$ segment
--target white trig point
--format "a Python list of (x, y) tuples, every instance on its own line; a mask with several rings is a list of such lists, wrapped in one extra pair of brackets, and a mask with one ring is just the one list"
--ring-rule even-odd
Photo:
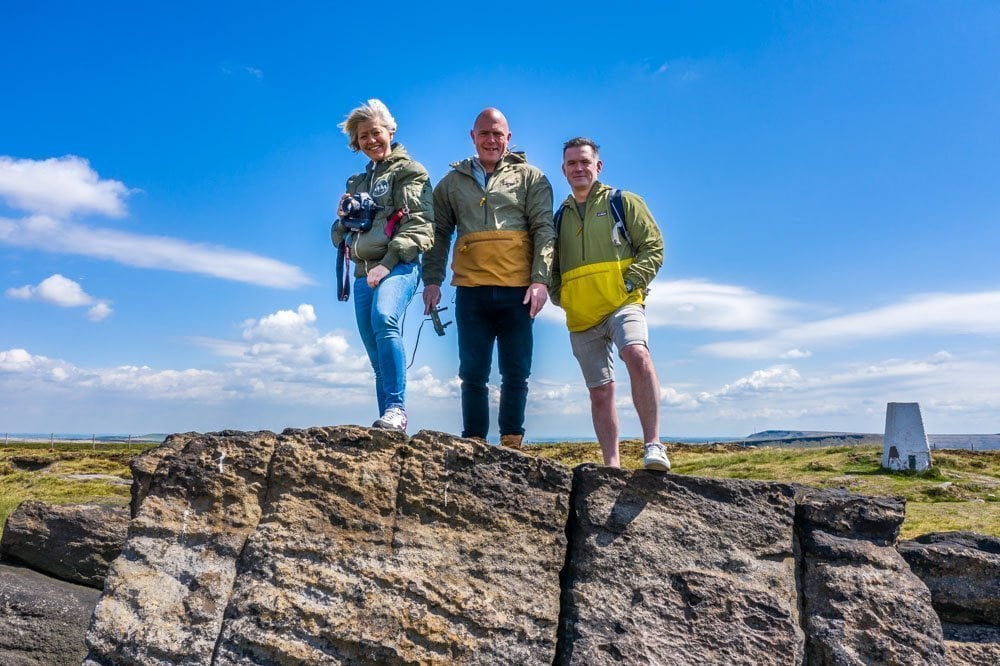
[(927, 469), (931, 466), (930, 448), (926, 435), (918, 403), (897, 403), (889, 402), (887, 406), (882, 463), (882, 467), (893, 470), (911, 470), (918, 471)]

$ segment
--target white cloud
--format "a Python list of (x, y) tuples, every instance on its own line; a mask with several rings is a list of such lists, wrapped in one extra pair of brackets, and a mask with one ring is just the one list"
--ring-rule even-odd
[(9, 245), (115, 261), (128, 266), (199, 274), (246, 283), (279, 288), (294, 288), (315, 283), (300, 268), (272, 259), (248, 252), (161, 236), (149, 236), (67, 222), (43, 215), (36, 215), (21, 219), (0, 218), (0, 242)]
[(113, 310), (106, 302), (99, 302), (89, 309), (86, 316), (92, 321), (98, 322), (103, 320), (112, 314)]
[(18, 159), (7, 156), (0, 156), (0, 196), (9, 206), (30, 212), (66, 216), (76, 213), (98, 213), (114, 217), (125, 215), (124, 199), (129, 193), (128, 187), (117, 180), (102, 180), (86, 159), (70, 155), (65, 157), (42, 160)]
[(861, 340), (895, 337), (916, 334), (1000, 334), (1000, 291), (971, 293), (918, 295), (899, 303), (868, 311), (803, 323), (786, 328), (769, 337), (748, 341), (726, 341), (703, 345), (699, 350), (713, 355), (732, 358), (763, 358), (780, 356), (790, 348), (829, 346)]
[(282, 310), (264, 317), (258, 320), (250, 319), (245, 321), (242, 336), (244, 340), (253, 341), (261, 341), (278, 343), (283, 342), (299, 342), (317, 337), (317, 331), (313, 325), (316, 321), (315, 310), (311, 304), (301, 304), (296, 311)]
[(92, 296), (86, 293), (78, 283), (59, 274), (54, 274), (35, 286), (29, 285), (9, 289), (5, 292), (8, 297), (23, 300), (35, 300), (63, 307), (79, 307), (92, 306), (86, 316), (93, 321), (100, 321), (109, 316), (112, 312), (110, 305), (105, 301), (96, 299)]
[(735, 331), (774, 329), (790, 322), (790, 312), (800, 306), (794, 302), (760, 294), (744, 287), (714, 283), (701, 279), (653, 281), (646, 305), (649, 326), (708, 330)]
[(712, 397), (718, 398), (749, 394), (767, 393), (786, 390), (801, 384), (802, 378), (798, 371), (788, 366), (774, 366), (761, 370), (754, 371), (750, 376), (741, 378), (732, 383), (726, 385)]

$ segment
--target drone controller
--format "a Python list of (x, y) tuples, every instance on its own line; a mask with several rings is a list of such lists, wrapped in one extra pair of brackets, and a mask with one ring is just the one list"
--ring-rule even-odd
[(445, 328), (454, 322), (449, 321), (445, 323), (442, 323), (439, 313), (448, 309), (445, 307), (436, 307), (430, 312), (430, 316), (434, 329), (438, 336), (445, 336)]

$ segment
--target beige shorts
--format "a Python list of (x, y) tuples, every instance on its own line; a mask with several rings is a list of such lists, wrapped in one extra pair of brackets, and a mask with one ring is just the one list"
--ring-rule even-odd
[(648, 329), (643, 306), (636, 304), (628, 304), (618, 309), (594, 327), (580, 332), (570, 332), (570, 339), (573, 352), (579, 364), (588, 388), (594, 388), (610, 383), (615, 379), (611, 348), (612, 342), (617, 348), (621, 357), (621, 350), (630, 345), (642, 344), (648, 348)]

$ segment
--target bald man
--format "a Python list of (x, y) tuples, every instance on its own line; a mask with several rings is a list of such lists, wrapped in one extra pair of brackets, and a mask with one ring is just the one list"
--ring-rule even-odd
[(501, 379), (499, 423), (500, 445), (520, 450), (524, 434), (524, 418), (533, 347), (532, 321), (547, 301), (554, 240), (551, 185), (539, 169), (528, 164), (525, 154), (508, 150), (511, 133), (506, 119), (500, 111), (491, 107), (478, 114), (470, 133), (477, 155), (452, 164), (452, 169), (434, 189), (435, 239), (433, 247), (422, 256), (425, 315), (438, 306), (452, 237), (457, 229), (451, 284), (456, 287), (456, 316), (459, 349), (463, 423), (463, 437), (486, 439), (489, 429), (489, 380), (495, 342)]

